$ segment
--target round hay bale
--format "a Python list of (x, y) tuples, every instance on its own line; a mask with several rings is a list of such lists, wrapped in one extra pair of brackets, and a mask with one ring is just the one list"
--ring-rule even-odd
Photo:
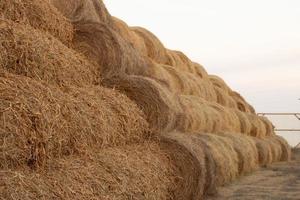
[(264, 124), (257, 115), (251, 114), (246, 113), (246, 115), (252, 126), (250, 133), (251, 136), (261, 138), (266, 136), (266, 128)]
[(228, 94), (231, 90), (227, 84), (226, 84), (224, 80), (219, 77), (215, 75), (209, 75), (209, 78), (211, 82), (212, 82), (214, 86), (223, 90), (224, 92)]
[(229, 139), (232, 141), (233, 147), (236, 152), (238, 156), (238, 162), (239, 174), (242, 175), (249, 173), (258, 168), (258, 154), (257, 149), (255, 145), (255, 143), (251, 137), (235, 133), (217, 133), (218, 135)]
[(247, 135), (250, 135), (252, 127), (252, 125), (247, 116), (246, 113), (239, 111), (241, 110), (233, 109), (232, 112), (234, 112), (239, 119), (240, 125), (240, 131), (238, 132), (243, 133)]
[(203, 194), (207, 192), (208, 189), (212, 190), (212, 187), (208, 188), (206, 181), (212, 181), (207, 179), (206, 174), (207, 172), (204, 152), (202, 150), (202, 146), (196, 143), (190, 135), (186, 135), (182, 133), (173, 132), (162, 135), (161, 141), (160, 143), (162, 148), (169, 154), (171, 159), (175, 166), (175, 171), (177, 175), (176, 186), (174, 189), (174, 193), (175, 199), (186, 199), (197, 200), (203, 198)]
[(271, 136), (275, 134), (274, 130), (274, 126), (268, 118), (261, 116), (259, 116), (259, 118), (263, 123), (265, 127), (266, 136)]
[(240, 94), (234, 91), (230, 91), (229, 95), (234, 99), (237, 105), (237, 107), (240, 111), (250, 113), (255, 114), (255, 111), (252, 106), (250, 106)]
[(177, 69), (183, 71), (192, 73), (196, 73), (195, 67), (194, 65), (187, 56), (182, 53), (183, 52), (170, 50), (167, 49), (166, 51), (167, 53), (167, 61), (165, 64), (172, 66)]
[(99, 76), (96, 67), (86, 60), (83, 56), (68, 48), (55, 38), (47, 34), (44, 34), (39, 31), (34, 29), (29, 26), (16, 23), (6, 20), (0, 20), (0, 68), (7, 70), (7, 71), (15, 74), (27, 76), (38, 80), (42, 80), (48, 83), (62, 87), (70, 85), (82, 86), (83, 85), (90, 85), (99, 83)]
[(143, 141), (151, 137), (151, 133), (148, 128), (149, 127), (141, 110), (131, 101), (127, 97), (112, 90), (99, 87), (73, 88), (69, 88), (69, 94), (64, 93), (55, 87), (48, 87), (46, 83), (42, 82), (37, 82), (29, 78), (14, 75), (5, 73), (0, 73), (0, 110), (2, 110), (0, 117), (0, 140), (1, 144), (0, 165), (0, 169), (12, 168), (24, 165), (28, 165), (33, 168), (43, 167), (47, 165), (49, 160), (54, 157), (58, 158), (74, 154), (84, 154), (89, 150), (97, 149), (114, 146), (124, 145), (129, 143)]
[(177, 117), (176, 126), (176, 130), (184, 132), (205, 132), (212, 133), (220, 131), (226, 129), (226, 124), (224, 120), (223, 116), (221, 116), (219, 112), (209, 105), (205, 100), (195, 96), (180, 95), (178, 98), (180, 104), (181, 110)]
[(111, 88), (114, 88), (121, 92), (125, 94), (139, 106), (144, 112), (149, 123), (151, 128), (157, 132), (163, 132), (173, 130), (175, 125), (176, 118), (179, 108), (178, 102), (170, 92), (153, 79), (148, 78), (140, 76), (135, 76), (125, 76), (112, 78), (103, 80), (103, 84)]
[(291, 159), (291, 148), (290, 146), (284, 138), (280, 136), (276, 135), (272, 136), (273, 140), (275, 140), (280, 144), (282, 151), (282, 152), (281, 156), (280, 161), (290, 161)]
[(217, 186), (221, 186), (233, 180), (237, 177), (239, 173), (238, 166), (239, 161), (238, 160), (238, 156), (233, 147), (233, 144), (231, 140), (217, 135), (211, 134), (194, 134), (196, 138), (206, 144), (207, 144), (208, 151), (210, 151), (214, 161), (215, 161), (216, 167), (216, 184)]
[(166, 65), (161, 65), (157, 67), (163, 67), (165, 72), (159, 73), (162, 74), (166, 74), (165, 77), (169, 79), (171, 90), (175, 93), (185, 95), (193, 95), (201, 97), (209, 101), (216, 101), (216, 94), (214, 93), (212, 84), (208, 81), (204, 79), (202, 79), (191, 73), (187, 72), (181, 71), (173, 67)]
[(219, 87), (214, 86), (214, 88), (217, 98), (217, 102), (222, 105), (229, 108), (237, 108), (237, 105), (233, 98), (232, 98), (228, 95), (227, 91), (226, 91)]
[(147, 30), (141, 27), (131, 27), (131, 30), (144, 40), (144, 43), (146, 47), (148, 57), (149, 57), (158, 63), (163, 64), (167, 64), (167, 52), (164, 46), (161, 42), (154, 34)]
[(1, 198), (9, 200), (18, 199), (30, 200), (47, 199), (84, 199), (121, 200), (126, 199), (139, 200), (143, 199), (156, 200), (158, 199), (162, 200), (175, 199), (170, 192), (175, 186), (173, 167), (170, 162), (167, 155), (161, 150), (158, 144), (152, 143), (148, 144), (133, 145), (115, 148), (103, 149), (104, 150), (95, 149), (86, 157), (72, 156), (66, 158), (57, 160), (53, 167), (43, 171), (39, 172), (29, 169), (7, 170), (2, 170), (0, 174)]
[(208, 77), (208, 73), (207, 72), (203, 66), (197, 63), (193, 62), (195, 70), (195, 74), (199, 76), (201, 78), (206, 78)]
[(58, 10), (67, 18), (73, 23), (75, 23), (82, 22), (80, 23), (89, 22), (100, 23), (111, 24), (112, 22), (111, 16), (105, 6), (102, 0), (62, 0), (64, 1), (58, 0), (51, 0), (51, 1)]
[(252, 137), (253, 141), (254, 140), (258, 153), (259, 163), (261, 166), (265, 166), (272, 163), (273, 157), (271, 149), (271, 147), (267, 141), (263, 139)]
[(103, 23), (84, 22), (86, 23), (78, 23), (74, 24), (75, 29), (74, 44), (76, 50), (83, 53), (85, 55), (90, 59), (95, 62), (99, 64), (100, 71), (102, 78), (108, 78), (116, 75), (123, 74), (132, 74), (137, 75), (144, 74), (147, 70), (148, 62), (131, 46), (116, 32), (107, 25)]
[(122, 37), (132, 45), (133, 47), (144, 55), (147, 55), (147, 50), (143, 39), (137, 35), (134, 31), (131, 30), (125, 22), (115, 17), (112, 17), (113, 25), (113, 29), (118, 32), (121, 36)]
[(60, 40), (64, 43), (67, 44), (71, 43), (73, 36), (73, 28), (71, 23), (51, 4), (49, 0), (3, 0), (0, 5), (0, 15), (6, 19), (16, 22), (30, 25), (36, 29), (39, 29), (47, 32), (51, 34), (55, 37)]
[(222, 117), (222, 122), (223, 120), (226, 128), (223, 128), (221, 131), (225, 132), (223, 131), (235, 132), (239, 133), (239, 132), (243, 133), (245, 132), (241, 132), (241, 127), (239, 118), (232, 109), (230, 109), (216, 103), (211, 103), (210, 101), (209, 106), (212, 107), (214, 109), (218, 112), (219, 112)]

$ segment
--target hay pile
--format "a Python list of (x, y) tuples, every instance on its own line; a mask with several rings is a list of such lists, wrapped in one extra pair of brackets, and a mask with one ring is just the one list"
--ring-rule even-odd
[(100, 79), (97, 68), (89, 62), (81, 55), (75, 51), (66, 47), (66, 46), (52, 36), (35, 29), (27, 25), (20, 24), (4, 19), (0, 19), (0, 67), (12, 73), (29, 77), (38, 80), (42, 80), (50, 84), (59, 86), (60, 87), (65, 87), (71, 85), (81, 86), (85, 85), (98, 84)]
[(55, 6), (51, 4), (49, 0), (2, 0), (0, 4), (0, 17), (6, 19), (11, 20), (18, 23), (27, 24), (34, 28), (42, 30), (49, 33), (66, 44), (70, 43), (73, 37), (73, 27), (71, 23), (59, 12)]
[(48, 161), (55, 157), (61, 157), (76, 154), (84, 154), (94, 149), (98, 149), (110, 146), (118, 146), (145, 140), (151, 136), (148, 128), (148, 124), (144, 119), (144, 115), (133, 102), (123, 95), (119, 94), (112, 90), (100, 87), (86, 88), (70, 88), (69, 94), (64, 93), (60, 90), (54, 87), (46, 86), (46, 82), (37, 82), (28, 78), (5, 73), (1, 73), (0, 80), (0, 94), (1, 101), (0, 108), (2, 112), (0, 117), (1, 125), (0, 142), (1, 140), (0, 168), (6, 169), (26, 164), (32, 167), (37, 167), (46, 165)]
[(239, 94), (231, 89), (221, 78), (207, 73), (203, 66), (192, 61), (182, 52), (166, 49), (160, 40), (152, 33), (144, 28), (128, 26), (124, 21), (110, 15), (101, 0), (5, 0), (0, 3), (0, 179), (0, 196), (4, 199), (176, 199), (202, 199), (217, 192), (217, 187), (228, 183), (238, 177), (250, 173), (258, 168), (275, 162), (289, 160), (291, 156), (290, 147), (283, 138), (275, 135), (274, 127), (267, 118), (257, 116), (252, 106)]

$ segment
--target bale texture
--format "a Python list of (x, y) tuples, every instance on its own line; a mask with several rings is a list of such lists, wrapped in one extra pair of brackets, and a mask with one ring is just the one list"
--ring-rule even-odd
[(242, 135), (235, 133), (236, 134), (228, 133), (216, 133), (220, 136), (227, 138), (232, 141), (233, 147), (236, 152), (238, 156), (238, 165), (239, 173), (240, 175), (244, 175), (253, 171), (257, 169), (259, 165), (258, 160), (258, 152), (256, 148), (255, 143), (251, 137)]
[(167, 51), (164, 46), (158, 38), (152, 33), (144, 28), (140, 27), (131, 27), (131, 30), (135, 32), (140, 38), (142, 38), (146, 47), (147, 52), (147, 56), (154, 60), (156, 62), (162, 64), (167, 64)]
[(82, 53), (92, 60), (98, 63), (99, 70), (102, 78), (109, 78), (113, 76), (121, 74), (121, 75), (130, 74), (136, 75), (143, 74), (147, 71), (147, 67), (148, 63), (141, 54), (137, 51), (115, 31), (111, 27), (106, 24), (102, 23), (90, 22), (79, 22), (74, 25), (75, 29), (74, 44), (76, 50)]
[(111, 16), (107, 10), (102, 0), (51, 0), (51, 1), (56, 8), (67, 18), (73, 23), (84, 22), (90, 22), (99, 23), (101, 22), (107, 24), (111, 24), (112, 22)]
[(125, 146), (121, 148), (112, 148), (101, 150), (96, 149), (90, 153), (85, 157), (71, 156), (64, 159), (60, 159), (50, 168), (45, 171), (32, 171), (31, 169), (17, 170), (0, 170), (0, 198), (8, 200), (19, 199), (29, 200), (36, 199), (71, 199), (80, 200), (85, 199), (122, 200), (126, 199), (139, 200), (162, 200), (175, 199), (170, 192), (174, 186), (174, 176), (173, 167), (170, 162), (167, 155), (161, 151), (159, 146), (153, 142), (149, 144), (145, 144)]
[(0, 16), (18, 23), (21, 23), (30, 25), (36, 29), (39, 29), (47, 32), (51, 34), (55, 37), (60, 40), (64, 43), (67, 44), (71, 43), (73, 36), (73, 28), (71, 23), (50, 3), (50, 0), (2, 0), (0, 4)]
[(112, 146), (118, 146), (145, 140), (151, 136), (143, 114), (134, 103), (125, 96), (118, 93), (112, 90), (99, 87), (77, 89), (79, 88), (70, 88), (69, 94), (64, 93), (54, 87), (47, 86), (42, 82), (37, 82), (25, 77), (17, 76), (5, 73), (1, 73), (0, 78), (0, 96), (1, 100), (0, 109), (2, 111), (0, 117), (0, 152), (0, 169), (6, 169), (26, 165), (35, 168), (46, 166), (48, 161), (53, 158), (66, 156), (74, 154), (85, 154), (88, 150), (99, 149)]
[(159, 132), (164, 132), (174, 130), (174, 128), (179, 107), (178, 103), (171, 93), (165, 88), (154, 80), (152, 79), (140, 76), (123, 76), (121, 77), (117, 77), (113, 79), (104, 80), (104, 85), (114, 88), (123, 93), (136, 103), (142, 110), (145, 114), (150, 126), (154, 131)]
[(62, 87), (69, 85), (75, 85), (79, 86), (86, 85), (97, 84), (100, 79), (96, 67), (86, 60), (83, 56), (67, 47), (55, 38), (50, 35), (43, 33), (28, 26), (12, 22), (8, 20), (0, 20), (0, 67), (10, 72), (15, 74), (27, 76), (38, 80), (42, 80), (48, 83)]
[(162, 135), (161, 142), (161, 147), (169, 154), (171, 159), (175, 166), (175, 171), (176, 177), (175, 182), (176, 188), (174, 188), (174, 195), (175, 199), (186, 199), (195, 200), (202, 199), (204, 194), (208, 189), (213, 190), (213, 188), (208, 188), (206, 182), (207, 181), (213, 181), (207, 179), (206, 174), (208, 173), (206, 167), (205, 155), (202, 149), (202, 146), (194, 142), (192, 138), (188, 135), (181, 133), (173, 132)]

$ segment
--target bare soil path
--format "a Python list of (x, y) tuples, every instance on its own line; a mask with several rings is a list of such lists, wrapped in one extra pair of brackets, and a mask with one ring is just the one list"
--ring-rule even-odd
[(291, 162), (287, 163), (278, 163), (259, 170), (253, 174), (242, 178), (229, 185), (219, 188), (219, 194), (214, 197), (209, 197), (208, 200), (274, 200), (300, 200), (300, 149), (295, 150), (293, 152), (293, 158)]

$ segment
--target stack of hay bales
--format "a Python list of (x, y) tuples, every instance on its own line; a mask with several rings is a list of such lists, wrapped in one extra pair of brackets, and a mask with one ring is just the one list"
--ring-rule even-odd
[(218, 186), (223, 185), (262, 166), (279, 161), (286, 161), (290, 159), (290, 148), (284, 139), (274, 134), (273, 126), (268, 119), (256, 115), (254, 110), (241, 95), (230, 89), (221, 78), (208, 74), (201, 65), (193, 62), (181, 52), (166, 49), (160, 40), (148, 30), (138, 27), (130, 27), (124, 22), (110, 15), (101, 0), (5, 0), (0, 3), (0, 177), (0, 196), (6, 199), (193, 199), (201, 199), (205, 196), (215, 194)]

